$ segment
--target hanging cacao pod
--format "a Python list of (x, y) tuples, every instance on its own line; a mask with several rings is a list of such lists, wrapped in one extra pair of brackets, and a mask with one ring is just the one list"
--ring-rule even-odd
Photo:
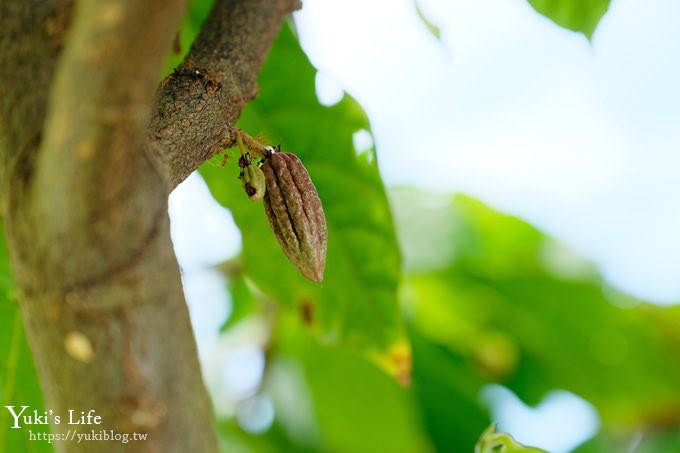
[(327, 226), (321, 202), (316, 189), (306, 169), (298, 157), (291, 153), (273, 152), (273, 148), (269, 147), (269, 151), (262, 168), (264, 174), (266, 187), (263, 202), (270, 225), (284, 253), (306, 278), (315, 282), (322, 282), (325, 265), (327, 242)]

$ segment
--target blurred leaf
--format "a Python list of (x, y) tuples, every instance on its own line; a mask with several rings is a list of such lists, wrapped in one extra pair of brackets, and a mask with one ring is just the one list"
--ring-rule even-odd
[[(408, 262), (403, 297), (415, 333), (449, 352), (438, 359), (440, 370), (418, 371), (435, 360), (426, 356), (422, 365), (419, 350), (421, 343), (414, 340), (414, 379), (445, 379), (444, 367), (458, 367), (457, 375), (449, 374), (449, 381), (468, 382), (467, 396), (474, 400), (483, 383), (498, 382), (507, 386), (528, 404), (536, 405), (549, 390), (564, 389), (583, 397), (597, 408), (605, 430), (634, 433), (660, 426), (670, 426), (680, 418), (680, 362), (674, 359), (680, 355), (680, 307), (658, 307), (624, 298), (612, 290), (605, 290), (598, 275), (575, 274), (571, 279), (553, 271), (557, 257), (548, 258), (544, 250), (553, 243), (531, 226), (513, 217), (501, 214), (470, 198), (458, 196), (445, 203), (429, 194), (410, 190), (394, 190), (391, 195), (401, 241), (406, 244), (417, 240), (424, 254), (433, 249), (428, 239), (442, 237), (442, 233), (421, 236), (416, 219), (426, 217), (438, 210), (447, 211), (452, 219), (441, 226), (454, 246), (446, 251), (447, 263), (440, 257), (434, 260), (410, 255), (417, 262), (427, 265), (420, 270)], [(454, 391), (443, 387), (439, 393), (423, 401), (423, 411), (433, 411), (437, 400), (449, 397)], [(439, 448), (446, 439), (436, 433), (441, 429), (431, 416), (428, 426)], [(456, 412), (440, 407), (435, 418), (455, 423)], [(475, 413), (474, 402), (464, 413)], [(448, 426), (456, 432), (465, 428)]]
[(420, 7), (418, 0), (414, 1), (417, 14), (422, 23), (425, 25), (428, 30), (437, 40), (441, 40), (441, 32), (438, 26), (428, 19), (428, 18), (424, 13)]
[(603, 15), (607, 12), (610, 0), (528, 0), (531, 6), (539, 13), (547, 17), (558, 25), (570, 30), (584, 33), (590, 41), (597, 26)]
[(306, 359), (308, 376), (317, 411), (319, 423), (324, 431), (329, 448), (325, 451), (362, 452), (373, 451), (406, 452), (413, 453), (427, 450), (424, 438), (419, 434), (415, 408), (407, 390), (360, 358), (338, 348), (312, 346)]
[(253, 135), (262, 134), (274, 143), (282, 142), (282, 150), (296, 153), (307, 168), (319, 192), (328, 221), (328, 250), (325, 277), (321, 286), (305, 280), (285, 257), (269, 228), (261, 203), (253, 203), (244, 194), (238, 181), (237, 158), (233, 151), (226, 169), (209, 162), (201, 168), (201, 172), (216, 199), (231, 211), (244, 236), (243, 261), (246, 276), (268, 295), (304, 314), (309, 327), (326, 341), (350, 345), (370, 353), (384, 356), (396, 344), (403, 344), (405, 336), (398, 309), (396, 293), (400, 274), (400, 258), (391, 216), (373, 150), (359, 154), (353, 148), (352, 137), (355, 132), (370, 129), (365, 114), (354, 100), (347, 97), (331, 108), (319, 105), (314, 92), (315, 72), (288, 27), (284, 27), (270, 54), (259, 78), (260, 94), (244, 111), (239, 126)]
[(237, 258), (221, 264), (218, 269), (224, 273), (227, 278), (228, 287), (231, 297), (231, 312), (222, 326), (220, 330), (224, 332), (236, 324), (245, 319), (257, 311), (256, 297), (248, 283), (243, 273), (242, 264)]
[(644, 433), (634, 433), (626, 435), (616, 432), (602, 433), (575, 449), (573, 453), (590, 453), (613, 452), (623, 451), (633, 453), (655, 453), (676, 452), (680, 451), (680, 430), (676, 420), (673, 425), (665, 428), (659, 427), (655, 429), (651, 429)]
[(543, 450), (536, 448), (523, 446), (523, 445), (517, 442), (508, 433), (497, 433), (495, 425), (491, 425), (483, 434), (478, 443), (475, 449), (475, 453), (548, 453)]
[(485, 383), (485, 379), (471, 372), (469, 364), (465, 359), (447, 349), (423, 337), (421, 333), (414, 329), (411, 333), (414, 357), (413, 368), (413, 390), (420, 404), (420, 411), (432, 442), (436, 447), (435, 451), (450, 452), (471, 452), (481, 433), (490, 423), (488, 410), (482, 406), (478, 396), (482, 387)]
[[(3, 406), (30, 406), (30, 411), (36, 409), (40, 414), (43, 410), (42, 396), (28, 346), (25, 337), (20, 313), (17, 306), (10, 270), (7, 250), (3, 235), (3, 226), (0, 220), (0, 357), (4, 358), (0, 366), (0, 392), (2, 392), (0, 418), (0, 451), (13, 452), (50, 452), (54, 450), (47, 441), (29, 440), (29, 429), (12, 429), (12, 418), (8, 410)], [(40, 432), (49, 433), (49, 427), (42, 426), (33, 430), (34, 433)]]
[(230, 453), (277, 453), (283, 451), (294, 451), (297, 453), (303, 453), (310, 451), (291, 443), (291, 441), (276, 423), (264, 433), (254, 435), (243, 430), (235, 419), (229, 420), (222, 420), (218, 422), (218, 432), (221, 452)]
[(186, 11), (183, 18), (169, 54), (167, 58), (163, 74), (164, 77), (171, 73), (175, 67), (183, 61), (200, 30), (203, 23), (208, 16), (215, 0), (189, 0)]
[[(297, 361), (301, 366), (313, 409), (318, 432), (317, 451), (352, 453), (374, 452), (415, 453), (432, 451), (422, 426), (415, 396), (412, 390), (401, 386), (363, 357), (341, 347), (320, 344), (301, 328), (299, 319), (283, 315), (277, 328), (276, 344), (273, 349), (278, 357)], [(282, 411), (279, 405), (276, 411), (279, 415), (300, 410), (299, 400), (288, 398), (292, 406)], [(291, 385), (285, 380), (278, 385), (290, 389)], [(273, 387), (274, 382), (269, 382), (267, 387)]]

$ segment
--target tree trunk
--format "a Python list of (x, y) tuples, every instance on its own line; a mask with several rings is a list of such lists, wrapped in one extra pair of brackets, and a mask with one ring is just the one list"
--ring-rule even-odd
[[(74, 11), (69, 0), (4, 1), (0, 6), (0, 179), (2, 184), (1, 207), (25, 326), (48, 409), (62, 418), (51, 430), (61, 434), (107, 430), (120, 434), (148, 433), (147, 441), (80, 443), (67, 441), (54, 444), (61, 451), (217, 451), (213, 413), (203, 384), (177, 264), (170, 243), (166, 195), (201, 163), (233, 142), (233, 126), (244, 104), (256, 94), (255, 78), (284, 17), (298, 5), (296, 1), (218, 0), (186, 63), (153, 94), (160, 70), (184, 8), (184, 0), (157, 2), (146, 0), (81, 0)], [(91, 425), (69, 425), (69, 409), (76, 415), (93, 410), (102, 423)]]

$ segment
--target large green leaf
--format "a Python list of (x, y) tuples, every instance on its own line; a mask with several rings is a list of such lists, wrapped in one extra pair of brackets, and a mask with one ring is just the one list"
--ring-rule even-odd
[(610, 0), (528, 0), (531, 5), (536, 11), (550, 19), (559, 25), (570, 30), (584, 33), (590, 39), (603, 15), (607, 12)]
[(378, 370), (366, 361), (339, 348), (311, 345), (305, 356), (307, 376), (314, 401), (319, 424), (324, 434), (321, 451), (358, 452), (396, 452), (412, 453), (429, 451), (427, 438), (423, 434), (417, 415), (416, 405), (410, 391), (405, 389), (388, 376)]
[(9, 452), (53, 452), (52, 446), (46, 441), (30, 439), (31, 432), (35, 435), (49, 432), (49, 428), (44, 425), (17, 429), (11, 428), (13, 421), (9, 411), (3, 406), (15, 406), (17, 413), (22, 406), (29, 406), (26, 412), (37, 410), (41, 415), (43, 411), (42, 395), (38, 383), (30, 352), (26, 341), (10, 272), (7, 250), (4, 239), (2, 222), (0, 220), (0, 359), (0, 390), (2, 406), (0, 412), (0, 451)]
[(486, 382), (486, 378), (472, 371), (468, 360), (426, 337), (420, 330), (413, 328), (411, 334), (411, 340), (413, 348), (413, 391), (419, 402), (421, 414), (431, 440), (436, 447), (436, 451), (449, 452), (471, 452), (484, 429), (490, 424), (489, 412), (482, 404), (479, 398), (480, 391)]
[[(602, 282), (589, 265), (575, 266), (573, 255), (554, 247), (554, 242), (520, 220), (494, 211), (474, 200), (461, 196), (455, 198), (404, 190), (394, 191), (392, 199), (403, 245), (418, 242), (418, 249), (405, 248), (408, 272), (405, 278), (404, 302), (412, 318), (412, 330), (425, 341), (414, 342), (414, 378), (441, 383), (439, 393), (432, 386), (420, 394), (429, 429), (438, 446), (446, 450), (450, 441), (442, 434), (440, 420), (445, 420), (451, 431), (465, 431), (458, 418), (462, 408), (436, 403), (452, 397), (459, 402), (456, 389), (464, 385), (470, 402), (464, 412), (479, 417), (475, 403), (479, 390), (486, 383), (496, 382), (506, 385), (528, 404), (537, 404), (550, 390), (565, 389), (583, 397), (594, 405), (601, 417), (605, 433), (617, 432), (619, 436), (643, 432), (669, 420), (676, 420), (680, 413), (680, 363), (677, 359), (680, 348), (680, 307), (659, 307), (633, 300), (604, 288)], [(417, 221), (423, 218), (438, 218), (441, 231), (431, 231), (424, 237)], [(436, 344), (440, 350), (436, 369), (432, 365)], [(443, 238), (454, 247), (434, 248)], [(444, 256), (428, 256), (433, 249)]]
[(400, 273), (400, 258), (391, 216), (373, 149), (360, 154), (353, 148), (353, 133), (370, 128), (367, 119), (357, 102), (346, 96), (333, 107), (320, 106), (314, 91), (315, 71), (300, 48), (289, 27), (285, 26), (273, 48), (259, 78), (260, 94), (244, 111), (239, 126), (254, 135), (262, 134), (274, 143), (281, 143), (282, 150), (297, 154), (307, 168), (319, 192), (328, 222), (328, 248), (325, 278), (320, 286), (305, 280), (283, 254), (269, 228), (262, 204), (250, 202), (239, 185), (236, 151), (232, 151), (225, 169), (209, 161), (200, 171), (216, 199), (231, 211), (243, 235), (243, 262), (246, 276), (268, 295), (289, 307), (303, 310), (311, 328), (327, 341), (350, 345), (383, 357), (389, 349), (405, 341), (396, 296)]
[[(422, 425), (416, 399), (412, 390), (404, 387), (378, 369), (365, 358), (342, 347), (321, 344), (301, 328), (301, 321), (290, 315), (280, 316), (276, 329), (277, 333), (271, 352), (273, 365), (265, 380), (264, 391), (276, 396), (277, 417), (282, 425), (290, 426), (294, 418), (305, 412), (307, 403), (314, 419), (305, 439), (298, 439), (294, 447), (279, 444), (279, 451), (358, 452), (394, 452), (415, 453), (433, 451)], [(298, 375), (305, 390), (301, 395), (290, 382), (292, 375)]]

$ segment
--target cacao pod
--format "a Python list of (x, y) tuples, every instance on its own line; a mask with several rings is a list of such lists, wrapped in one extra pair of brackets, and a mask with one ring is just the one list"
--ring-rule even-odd
[(274, 152), (266, 156), (262, 169), (265, 177), (266, 189), (263, 202), (270, 225), (284, 253), (306, 278), (315, 282), (322, 282), (325, 265), (327, 242), (327, 226), (321, 202), (316, 189), (306, 169), (298, 157), (292, 153)]

